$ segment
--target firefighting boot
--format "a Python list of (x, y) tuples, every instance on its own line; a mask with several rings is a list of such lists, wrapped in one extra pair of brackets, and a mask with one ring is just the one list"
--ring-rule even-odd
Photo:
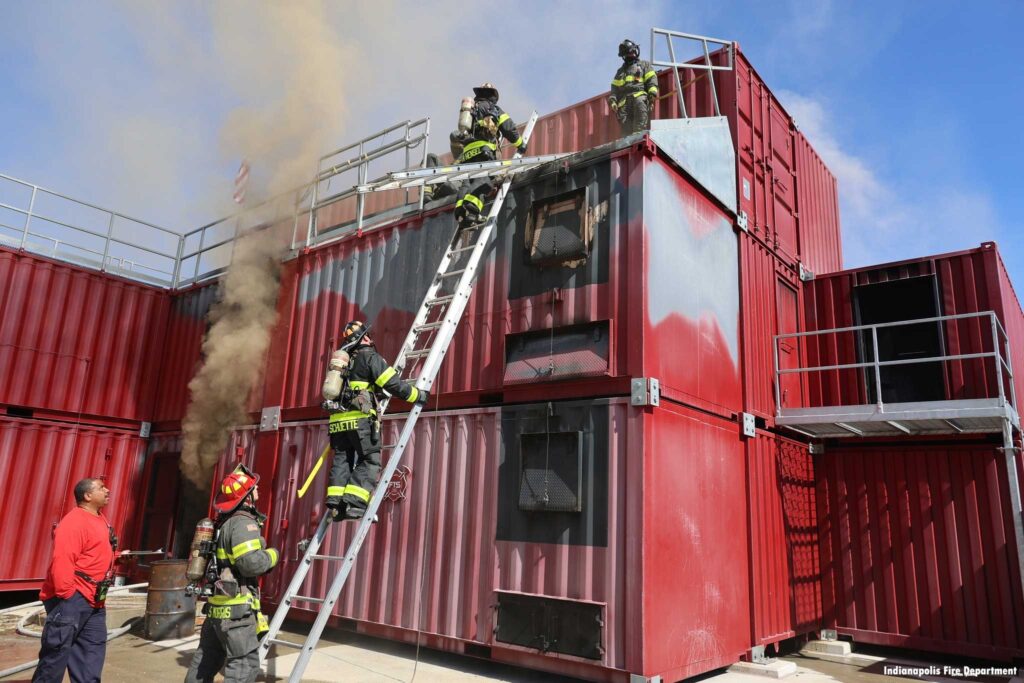
[[(348, 507), (345, 512), (345, 517), (346, 521), (357, 521), (363, 518), (367, 510), (364, 508)], [(377, 515), (373, 515), (372, 523), (377, 523), (378, 519)]]

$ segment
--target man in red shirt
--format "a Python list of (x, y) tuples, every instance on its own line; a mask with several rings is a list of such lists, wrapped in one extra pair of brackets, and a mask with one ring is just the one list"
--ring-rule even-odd
[(55, 530), (53, 556), (40, 596), (47, 613), (37, 667), (32, 682), (60, 683), (67, 668), (72, 683), (99, 682), (105, 656), (107, 631), (104, 605), (106, 586), (103, 582), (111, 577), (117, 541), (112, 528), (100, 511), (109, 503), (109, 490), (99, 478), (88, 478), (77, 482), (74, 491), (77, 507), (64, 516)]

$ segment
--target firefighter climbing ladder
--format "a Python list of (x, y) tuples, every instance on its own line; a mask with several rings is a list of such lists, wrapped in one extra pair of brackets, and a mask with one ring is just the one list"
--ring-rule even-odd
[[(477, 271), (512, 182), (512, 176), (566, 155), (541, 156), (393, 173), (381, 181), (355, 187), (361, 193), (434, 184), (439, 182), (503, 175), (504, 179), (485, 221), (469, 231), (477, 233), (475, 239), (464, 239), (465, 230), (457, 230), (443, 256), (394, 364), (402, 377), (416, 377), (416, 387), (430, 390), (471, 295)], [(319, 549), (332, 522), (327, 515), (323, 517), (281, 599), (259, 651), (260, 661), (264, 661), (272, 644), (301, 649), (289, 679), (294, 682), (301, 679), (371, 527), (376, 513), (385, 496), (388, 482), (396, 471), (416, 425), (422, 406), (414, 404), (405, 420), (397, 443), (384, 448), (394, 448), (364, 515), (344, 556), (319, 555)], [(277, 638), (289, 610), (297, 602), (320, 604), (319, 613), (303, 645)], [(325, 597), (303, 596), (298, 593), (314, 561), (341, 562)], [(528, 141), (537, 119), (535, 111), (521, 136)], [(387, 398), (379, 408), (382, 416), (387, 406)], [(449, 294), (445, 292), (452, 282), (457, 282)]]

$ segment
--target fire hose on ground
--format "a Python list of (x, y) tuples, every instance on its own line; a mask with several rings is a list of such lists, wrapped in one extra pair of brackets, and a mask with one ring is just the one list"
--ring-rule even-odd
[[(29, 629), (28, 622), (33, 619), (43, 610), (41, 601), (34, 601), (26, 604), (0, 610), (0, 614), (16, 611), (29, 607), (38, 606), (38, 608), (25, 615), (18, 621), (16, 629), (19, 634), (37, 638), (41, 638), (42, 632)], [(109, 630), (107, 634), (107, 642), (126, 633), (142, 618), (140, 617), (133, 617), (125, 624), (117, 629)], [(31, 661), (0, 671), (0, 679), (34, 667), (38, 664), (39, 659)], [(112, 587), (110, 593), (148, 586), (148, 582)]]

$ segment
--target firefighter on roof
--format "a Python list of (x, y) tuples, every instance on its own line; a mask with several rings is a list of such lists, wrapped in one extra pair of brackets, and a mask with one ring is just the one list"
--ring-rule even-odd
[(654, 99), (658, 96), (657, 75), (650, 63), (639, 59), (640, 49), (636, 42), (626, 39), (619, 45), (618, 54), (623, 60), (623, 64), (616, 72), (611, 84), (610, 105), (620, 124), (623, 136), (647, 130)]
[(334, 455), (326, 495), (326, 505), (336, 519), (360, 519), (364, 515), (381, 468), (380, 417), (378, 410), (380, 392), (385, 391), (410, 403), (425, 404), (429, 395), (426, 390), (418, 389), (413, 383), (401, 380), (398, 374), (376, 350), (374, 343), (367, 334), (367, 327), (360, 321), (351, 321), (345, 326), (343, 347), (351, 356), (344, 355), (344, 360), (332, 357), (331, 370), (343, 372), (345, 376), (337, 391), (326, 391), (324, 407), (331, 412), (329, 420), (329, 439)]
[[(465, 137), (465, 143), (456, 164), (492, 161), (497, 158), (499, 135), (514, 145), (522, 156), (526, 156), (527, 144), (518, 133), (514, 122), (498, 105), (499, 94), (495, 86), (489, 82), (473, 89), (475, 97), (468, 118), (468, 130), (462, 131)], [(494, 185), (485, 177), (480, 182), (460, 191), (456, 204), (455, 215), (461, 228), (479, 221), (483, 213), (485, 199), (494, 189)]]
[(258, 649), (258, 637), (268, 630), (266, 620), (260, 612), (258, 577), (272, 570), (279, 562), (279, 551), (268, 547), (260, 534), (265, 517), (256, 511), (258, 476), (240, 465), (223, 479), (213, 503), (218, 515), (217, 524), (219, 528), (215, 550), (218, 576), (204, 610), (207, 618), (202, 627), (199, 648), (194, 655), (186, 677), (186, 683), (210, 683), (223, 666), (225, 683), (253, 682), (260, 671)]

